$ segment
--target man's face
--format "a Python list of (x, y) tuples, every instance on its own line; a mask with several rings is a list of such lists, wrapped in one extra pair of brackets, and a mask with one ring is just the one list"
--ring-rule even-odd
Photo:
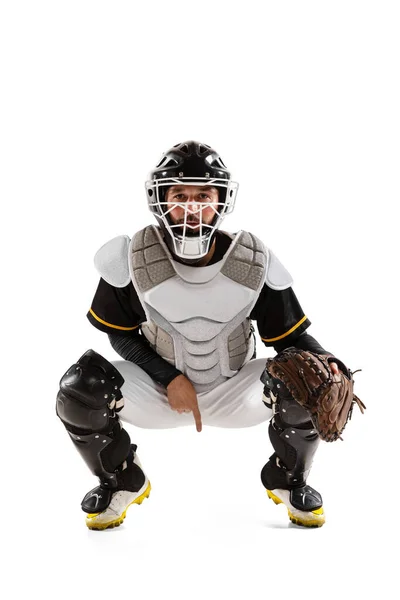
[[(200, 228), (200, 221), (204, 224), (211, 224), (216, 213), (213, 208), (218, 211), (218, 203), (219, 193), (217, 188), (210, 186), (177, 185), (169, 188), (166, 195), (167, 210), (171, 209), (175, 203), (181, 203), (187, 205), (187, 213), (186, 222), (192, 232), (197, 232)], [(174, 224), (183, 224), (185, 220), (185, 208), (182, 206), (176, 206), (168, 213)], [(202, 208), (206, 202), (207, 206)]]

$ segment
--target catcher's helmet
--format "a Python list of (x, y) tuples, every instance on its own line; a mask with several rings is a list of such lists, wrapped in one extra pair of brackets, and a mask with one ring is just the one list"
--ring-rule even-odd
[[(207, 254), (209, 250), (216, 231), (225, 216), (233, 210), (237, 192), (238, 184), (232, 181), (230, 174), (217, 152), (208, 145), (193, 141), (188, 141), (176, 145), (166, 152), (150, 175), (146, 185), (147, 198), (150, 211), (155, 215), (158, 222), (164, 232), (166, 241), (172, 253), (182, 259), (191, 260), (196, 260)], [(168, 188), (174, 185), (212, 186), (219, 190), (218, 204), (210, 203), (202, 203), (200, 210), (200, 226), (194, 230), (186, 222), (188, 203), (174, 202), (169, 208), (166, 199), (166, 193)], [(177, 205), (185, 209), (184, 224), (175, 224), (169, 214)], [(202, 223), (201, 215), (203, 209), (211, 205), (216, 215), (210, 224)]]

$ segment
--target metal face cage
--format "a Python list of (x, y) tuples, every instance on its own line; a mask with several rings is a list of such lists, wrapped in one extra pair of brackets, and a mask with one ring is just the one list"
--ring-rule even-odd
[[(184, 259), (199, 259), (207, 254), (215, 233), (225, 216), (233, 211), (239, 184), (228, 179), (205, 177), (172, 177), (170, 178), (149, 180), (145, 183), (149, 209), (168, 233), (172, 241), (174, 255)], [(199, 219), (199, 224), (194, 226), (187, 222), (189, 214), (194, 214), (191, 208), (193, 202), (166, 202), (166, 192), (168, 188), (175, 185), (204, 186), (212, 186), (217, 188), (219, 192), (219, 203), (201, 202), (195, 204), (199, 206), (197, 212)], [(181, 207), (184, 211), (184, 223), (174, 224), (169, 215), (177, 207)], [(205, 224), (202, 217), (203, 211), (210, 206), (215, 214), (211, 224)]]

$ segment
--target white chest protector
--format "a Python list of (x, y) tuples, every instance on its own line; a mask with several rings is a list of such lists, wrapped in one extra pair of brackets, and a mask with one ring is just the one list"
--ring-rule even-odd
[(235, 235), (228, 250), (220, 261), (210, 266), (198, 267), (187, 266), (175, 261), (165, 243), (158, 227), (149, 226), (134, 235), (128, 247), (129, 239), (125, 236), (116, 237), (100, 249), (95, 258), (95, 264), (103, 279), (117, 287), (125, 287), (131, 279), (146, 314), (146, 323), (142, 323), (142, 331), (152, 346), (164, 359), (173, 364), (189, 378), (198, 393), (211, 390), (237, 373), (240, 368), (253, 357), (254, 345), (249, 315), (265, 282), (274, 289), (285, 289), (291, 285), (291, 277), (273, 254), (252, 234), (242, 231)]

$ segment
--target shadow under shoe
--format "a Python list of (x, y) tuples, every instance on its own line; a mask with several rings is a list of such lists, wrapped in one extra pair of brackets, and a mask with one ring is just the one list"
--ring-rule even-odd
[(86, 524), (91, 529), (99, 530), (119, 526), (125, 518), (127, 508), (132, 504), (141, 504), (144, 498), (149, 496), (151, 488), (149, 480), (143, 471), (138, 457), (136, 453), (137, 445), (131, 445), (131, 449), (126, 460), (116, 471), (117, 479), (117, 484), (116, 488), (110, 489), (103, 487), (101, 484), (86, 494), (81, 504), (83, 511), (87, 513)]

